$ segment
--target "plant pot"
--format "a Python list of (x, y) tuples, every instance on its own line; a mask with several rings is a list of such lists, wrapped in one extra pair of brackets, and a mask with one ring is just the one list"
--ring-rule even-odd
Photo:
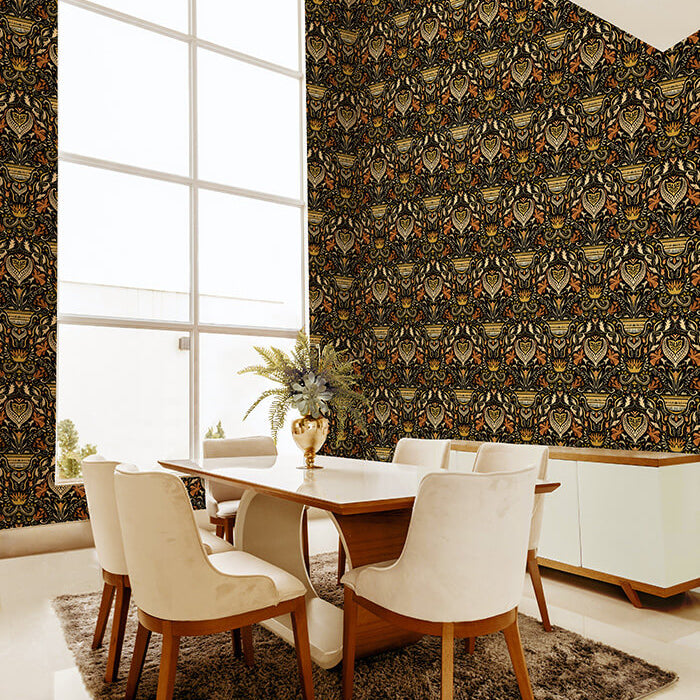
[(292, 436), (296, 444), (304, 453), (305, 461), (305, 465), (298, 468), (303, 469), (319, 469), (323, 467), (315, 465), (314, 460), (316, 454), (324, 444), (329, 432), (329, 422), (325, 417), (313, 418), (310, 414), (296, 419), (292, 423)]

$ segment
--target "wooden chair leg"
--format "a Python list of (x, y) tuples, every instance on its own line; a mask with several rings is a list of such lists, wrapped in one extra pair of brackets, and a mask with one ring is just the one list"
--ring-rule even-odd
[(131, 589), (123, 585), (119, 585), (116, 590), (116, 600), (112, 624), (111, 634), (105, 678), (106, 682), (112, 682), (117, 680), (128, 612)]
[(441, 694), (441, 700), (453, 700), (453, 692), (454, 640), (454, 623), (444, 623), (442, 627), (442, 653)]
[(245, 663), (249, 667), (253, 667), (255, 663), (254, 656), (254, 650), (252, 632), (252, 626), (247, 626), (240, 629), (243, 655)]
[(242, 650), (241, 633), (240, 629), (233, 629), (231, 632), (233, 649), (235, 658), (240, 658), (242, 655)]
[(162, 648), (159, 672), (157, 692), (157, 700), (171, 700), (173, 695), (180, 641), (180, 637), (175, 635), (166, 627), (163, 636)]
[(136, 696), (146, 654), (152, 633), (139, 622), (137, 630), (136, 638), (126, 689), (125, 700), (133, 700)]
[(338, 558), (338, 562), (337, 581), (339, 585), (341, 580), (345, 572), (346, 566), (346, 556), (343, 544), (341, 539), (339, 537)]
[(536, 549), (528, 550), (527, 559), (527, 569), (531, 579), (534, 591), (541, 617), (544, 629), (548, 632), (552, 632), (552, 626), (549, 618), (547, 606), (536, 556)]
[(512, 664), (518, 684), (522, 700), (534, 700), (534, 697), (525, 660), (518, 626), (517, 620), (503, 630)]
[(475, 654), (475, 637), (467, 637), (464, 641), (465, 650), (467, 654)]
[(92, 645), (93, 650), (101, 647), (115, 592), (115, 586), (105, 582), (103, 588), (100, 606), (97, 619)]
[(342, 683), (342, 700), (351, 700), (353, 692), (354, 666), (355, 664), (356, 642), (358, 610), (354, 592), (347, 586), (344, 592), (344, 615), (343, 638)]
[(235, 517), (230, 517), (225, 519), (224, 534), (224, 539), (231, 544), (233, 544), (234, 533)]
[(303, 558), (306, 569), (310, 575), (310, 560), (309, 547), (308, 524), (308, 509), (304, 507), (302, 516), (301, 533)]
[(312, 668), (310, 652), (310, 645), (307, 621), (305, 599), (301, 598), (297, 607), (291, 614), (297, 658), (303, 700), (313, 700), (314, 694), (312, 675)]

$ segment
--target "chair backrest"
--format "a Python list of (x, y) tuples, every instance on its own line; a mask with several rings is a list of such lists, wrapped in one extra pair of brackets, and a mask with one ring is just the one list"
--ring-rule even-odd
[[(203, 455), (204, 459), (211, 458), (239, 457), (252, 456), (268, 456), (277, 454), (276, 446), (272, 438), (268, 436), (255, 436), (250, 437), (219, 439), (204, 439), (203, 444)], [(238, 487), (213, 481), (207, 481), (206, 486), (208, 501), (213, 499), (214, 503), (233, 500), (240, 500), (245, 490)]]
[(408, 438), (402, 438), (397, 442), (392, 462), (426, 467), (432, 469), (447, 469), (449, 465), (450, 450), (451, 440), (439, 440)]
[[(546, 479), (547, 474), (549, 450), (547, 446), (500, 443), (483, 443), (478, 449), (473, 468), (475, 472), (486, 473), (496, 471), (508, 471), (521, 469), (524, 465), (533, 464), (537, 466), (537, 479)], [(538, 549), (542, 525), (545, 496), (541, 494), (535, 496), (528, 549)]]
[(536, 470), (531, 466), (518, 471), (486, 474), (451, 472), (434, 472), (423, 478), (418, 491), (404, 549), (389, 575), (376, 575), (376, 581), (368, 577), (366, 583), (397, 612), (415, 618), (432, 621), (453, 622), (483, 619), (506, 612), (517, 606), (522, 594), (529, 526), (533, 500)]
[(125, 576), (128, 572), (124, 552), (115, 496), (114, 485), (114, 472), (117, 462), (105, 460), (103, 456), (96, 454), (85, 457), (81, 465), (92, 531), (100, 567), (113, 574)]
[(176, 475), (165, 472), (126, 472), (119, 465), (114, 476), (116, 498), (131, 586), (137, 607), (150, 615), (168, 620), (202, 620), (237, 614), (269, 604), (270, 599), (278, 596), (275, 585), (269, 577), (258, 575), (227, 576), (215, 569), (204, 552), (192, 508), (184, 484)]

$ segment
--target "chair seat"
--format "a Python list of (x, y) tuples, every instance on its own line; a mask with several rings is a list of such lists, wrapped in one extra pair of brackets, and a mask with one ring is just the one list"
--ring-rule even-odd
[(210, 555), (209, 560), (215, 568), (223, 574), (241, 576), (253, 576), (257, 575), (269, 577), (277, 589), (281, 602), (295, 598), (306, 594), (306, 588), (299, 579), (280, 568), (245, 552), (234, 550)]
[(204, 528), (200, 528), (199, 533), (203, 544), (208, 554), (216, 554), (224, 552), (233, 551), (234, 547), (222, 538), (218, 537), (212, 532)]
[(217, 508), (216, 517), (221, 518), (225, 518), (234, 517), (237, 513), (240, 504), (240, 500), (232, 500), (230, 501), (222, 501), (217, 504)]
[(363, 597), (361, 592), (357, 590), (357, 584), (358, 576), (364, 571), (368, 569), (380, 569), (385, 568), (394, 564), (396, 560), (389, 560), (387, 561), (375, 563), (362, 566), (350, 570), (341, 578), (341, 583), (349, 587), (359, 595)]

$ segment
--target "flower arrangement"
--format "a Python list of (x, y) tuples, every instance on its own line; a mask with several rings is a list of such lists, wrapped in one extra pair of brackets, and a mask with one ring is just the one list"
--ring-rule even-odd
[(277, 434), (284, 424), (286, 415), (290, 408), (296, 408), (302, 416), (310, 416), (317, 419), (333, 411), (336, 415), (338, 430), (336, 441), (344, 439), (346, 423), (349, 417), (364, 431), (366, 427), (365, 415), (362, 409), (369, 404), (367, 399), (354, 388), (357, 382), (353, 367), (355, 361), (348, 360), (344, 352), (338, 352), (328, 343), (319, 351), (313, 352), (308, 338), (304, 332), (299, 332), (294, 347), (289, 355), (275, 347), (266, 348), (254, 347), (265, 363), (240, 369), (239, 374), (252, 373), (270, 380), (282, 386), (264, 390), (247, 411), (243, 420), (265, 399), (272, 397), (269, 414), (272, 437), (276, 440)]

